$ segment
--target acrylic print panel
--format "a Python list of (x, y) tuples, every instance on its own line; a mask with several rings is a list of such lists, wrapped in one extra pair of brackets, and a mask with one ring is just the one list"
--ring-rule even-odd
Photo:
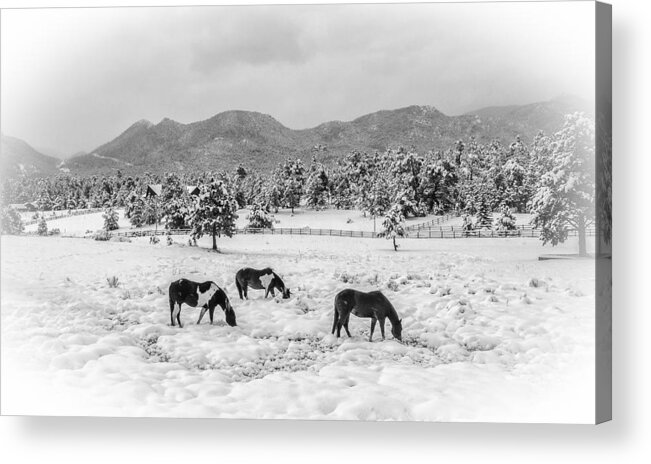
[(2, 413), (14, 415), (82, 415), (222, 418), (595, 423), (595, 184), (609, 186), (609, 169), (595, 182), (595, 4), (587, 2), (488, 3), (2, 10), (2, 22)]

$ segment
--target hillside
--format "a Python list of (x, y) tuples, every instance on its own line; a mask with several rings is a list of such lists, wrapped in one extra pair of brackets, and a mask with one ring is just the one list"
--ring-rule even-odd
[(540, 130), (550, 133), (560, 129), (565, 114), (575, 111), (590, 111), (583, 101), (566, 97), (544, 102), (527, 105), (485, 108), (464, 115), (448, 116), (430, 106), (413, 106), (392, 110), (385, 110), (365, 115), (348, 122), (336, 121), (327, 122), (310, 129), (292, 130), (269, 115), (246, 111), (227, 111), (202, 121), (185, 124), (166, 118), (156, 124), (143, 120), (136, 122), (117, 137), (90, 152), (65, 161), (64, 166), (74, 172), (85, 174), (108, 173), (121, 169), (125, 172), (204, 170), (232, 169), (240, 163), (251, 170), (270, 171), (286, 157), (300, 157), (308, 161), (313, 154), (328, 165), (351, 150), (373, 151), (402, 146), (414, 146), (418, 151), (443, 150), (451, 147), (457, 139), (467, 140), (473, 135), (481, 144), (496, 138), (508, 144), (519, 134), (526, 143)]
[(62, 162), (59, 159), (45, 155), (39, 152), (23, 140), (13, 137), (3, 135), (1, 136), (0, 157), (0, 170), (2, 177), (12, 177), (21, 174), (49, 175), (58, 172), (57, 166)]

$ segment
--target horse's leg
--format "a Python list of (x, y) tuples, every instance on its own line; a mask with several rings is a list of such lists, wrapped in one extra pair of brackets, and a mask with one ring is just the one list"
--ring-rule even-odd
[(383, 317), (379, 319), (380, 329), (381, 329), (382, 339), (385, 340), (385, 332), (384, 330), (385, 318)]
[(334, 320), (331, 333), (334, 334), (338, 323), (339, 318), (339, 314), (337, 309), (335, 306), (334, 315)]
[(199, 318), (197, 322), (197, 324), (201, 324), (200, 323), (207, 309), (206, 305), (205, 307), (204, 305), (201, 310)]
[(209, 310), (210, 323), (211, 325), (213, 324), (213, 320), (214, 312), (215, 308), (214, 307), (210, 307)]
[(175, 305), (174, 309), (172, 310), (171, 317), (172, 326), (175, 326), (175, 319), (177, 319), (181, 309), (181, 303), (178, 303), (178, 306)]
[(350, 315), (348, 315), (344, 323), (344, 327), (347, 334), (350, 339), (351, 335), (349, 331), (348, 324), (350, 319)]
[(237, 278), (236, 279), (236, 285), (239, 295), (240, 299), (244, 299), (243, 298), (242, 286)]
[(175, 326), (174, 317), (175, 317), (174, 313), (175, 303), (171, 298), (170, 301), (170, 310), (171, 326)]
[(273, 287), (270, 288), (270, 292), (273, 298), (274, 296), (275, 298), (275, 291)]
[(177, 308), (174, 310), (173, 319), (176, 318), (177, 321), (180, 328), (182, 328), (182, 325), (180, 320), (181, 304), (182, 303), (179, 303)]
[(375, 317), (372, 317), (371, 324), (371, 328), (370, 333), (369, 342), (372, 342), (372, 339), (373, 335), (377, 320)]

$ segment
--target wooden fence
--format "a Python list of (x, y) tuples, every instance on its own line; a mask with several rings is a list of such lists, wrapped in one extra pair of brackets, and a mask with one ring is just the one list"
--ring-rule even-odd
[[(407, 238), (418, 239), (431, 239), (478, 238), (507, 238), (511, 237), (536, 238), (540, 237), (540, 230), (527, 225), (510, 231), (501, 231), (485, 229), (467, 231), (458, 226), (441, 226), (437, 228), (432, 227), (408, 232)], [(327, 236), (359, 238), (378, 238), (379, 234), (372, 232), (334, 229), (290, 228), (256, 229), (252, 228), (239, 228), (235, 230), (235, 234), (285, 235)], [(140, 230), (111, 233), (115, 236), (131, 237), (175, 235), (190, 235), (191, 229), (160, 229), (156, 230)], [(587, 236), (595, 236), (595, 228), (589, 228), (585, 231)], [(569, 230), (568, 236), (577, 236), (577, 230)]]
[(448, 221), (457, 215), (447, 214), (446, 215), (438, 216), (428, 221), (421, 223), (410, 225), (404, 228), (406, 231), (419, 230), (441, 225), (443, 223)]

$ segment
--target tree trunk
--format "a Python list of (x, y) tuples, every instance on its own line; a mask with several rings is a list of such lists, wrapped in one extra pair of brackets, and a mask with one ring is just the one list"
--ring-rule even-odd
[(393, 240), (394, 251), (397, 251), (398, 247), (396, 243), (396, 239), (394, 235)]
[(579, 256), (587, 256), (586, 247), (586, 227), (584, 219), (580, 218), (578, 222), (578, 228), (579, 250)]
[(217, 225), (213, 224), (212, 229), (212, 241), (213, 239), (212, 249), (215, 251), (217, 251), (216, 238), (216, 226)]

